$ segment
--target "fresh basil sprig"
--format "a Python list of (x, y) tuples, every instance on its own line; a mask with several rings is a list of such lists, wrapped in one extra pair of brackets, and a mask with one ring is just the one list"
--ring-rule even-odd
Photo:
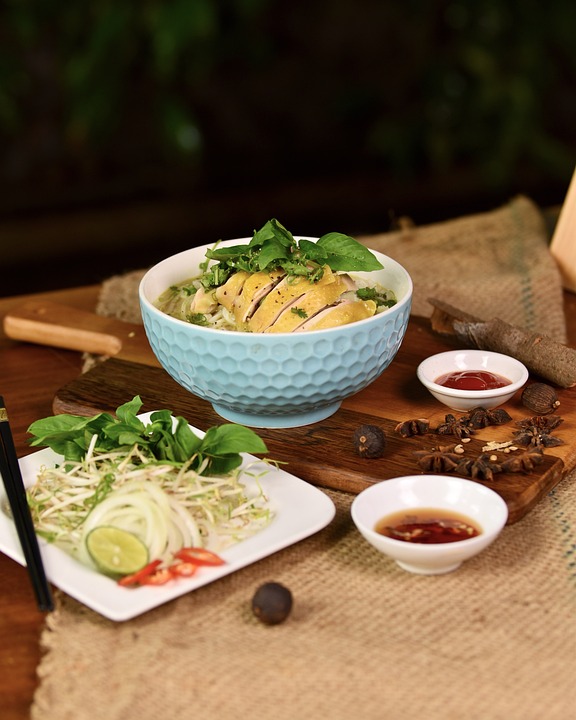
[(256, 433), (248, 428), (237, 424), (225, 424), (208, 429), (202, 439), (193, 433), (185, 419), (181, 417), (174, 417), (169, 410), (161, 410), (151, 413), (149, 422), (145, 423), (136, 416), (142, 406), (141, 398), (137, 396), (116, 409), (116, 417), (109, 413), (100, 413), (90, 417), (62, 414), (41, 419), (31, 424), (27, 431), (32, 437), (29, 444), (36, 447), (45, 446), (64, 456), (65, 462), (78, 462), (84, 458), (93, 436), (97, 436), (95, 451), (102, 452), (124, 450), (128, 451), (136, 445), (153, 460), (181, 464), (194, 457), (191, 468), (198, 470), (207, 459), (207, 465), (202, 471), (202, 475), (217, 475), (229, 473), (242, 463), (241, 453), (267, 453), (266, 445)]
[(382, 265), (370, 250), (350, 236), (335, 232), (327, 233), (314, 242), (305, 239), (297, 240), (277, 219), (271, 219), (259, 230), (255, 231), (250, 243), (228, 247), (217, 246), (206, 251), (206, 258), (217, 262), (203, 274), (202, 282), (205, 287), (217, 287), (225, 282), (232, 273), (239, 271), (246, 271), (252, 273), (280, 268), (289, 275), (298, 276), (308, 276), (311, 281), (318, 280), (322, 275), (322, 268), (327, 265), (334, 271), (363, 271), (367, 272), (382, 269)]

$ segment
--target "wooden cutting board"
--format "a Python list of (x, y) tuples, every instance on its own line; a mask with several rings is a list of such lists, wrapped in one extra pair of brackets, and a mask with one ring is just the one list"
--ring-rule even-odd
[[(376, 481), (402, 475), (420, 473), (414, 452), (440, 445), (457, 444), (456, 438), (432, 434), (408, 438), (401, 438), (394, 428), (400, 421), (426, 417), (435, 428), (450, 411), (433, 399), (417, 380), (415, 370), (420, 361), (430, 355), (453, 347), (450, 340), (438, 336), (431, 331), (428, 319), (411, 318), (405, 339), (395, 360), (383, 374), (367, 388), (344, 402), (340, 410), (327, 420), (302, 428), (257, 430), (268, 446), (270, 457), (284, 464), (286, 470), (318, 486), (357, 493)], [(54, 400), (54, 412), (90, 415), (102, 410), (111, 411), (137, 394), (143, 399), (143, 411), (168, 408), (176, 415), (182, 415), (194, 426), (202, 430), (225, 421), (213, 411), (210, 404), (188, 393), (158, 366), (113, 357), (101, 363), (58, 391)], [(492, 482), (482, 482), (497, 491), (505, 500), (509, 509), (509, 524), (518, 521), (576, 465), (576, 389), (558, 391), (561, 403), (557, 413), (565, 420), (554, 433), (565, 440), (564, 445), (546, 451), (544, 462), (529, 473), (499, 473)], [(466, 458), (479, 455), (486, 442), (493, 440), (501, 442), (512, 439), (515, 421), (532, 415), (522, 406), (518, 395), (504, 407), (514, 419), (512, 423), (479, 431), (465, 447)], [(388, 440), (385, 455), (378, 459), (360, 458), (354, 451), (352, 437), (355, 428), (364, 423), (377, 424), (385, 431)]]

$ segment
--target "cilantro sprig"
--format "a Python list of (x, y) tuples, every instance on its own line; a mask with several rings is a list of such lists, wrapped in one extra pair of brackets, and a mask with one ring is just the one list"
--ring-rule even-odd
[(277, 219), (271, 219), (259, 230), (255, 231), (249, 243), (229, 247), (217, 246), (208, 250), (205, 256), (216, 263), (207, 268), (201, 279), (206, 288), (217, 287), (223, 284), (233, 272), (246, 271), (252, 273), (282, 269), (288, 276), (307, 276), (312, 282), (321, 279), (323, 272), (323, 267), (327, 265), (334, 271), (352, 272), (371, 271), (382, 269), (382, 265), (370, 250), (350, 236), (335, 232), (327, 233), (314, 242), (304, 239), (297, 240)]
[(202, 475), (219, 475), (229, 473), (242, 463), (241, 453), (263, 454), (267, 452), (266, 445), (255, 432), (244, 426), (235, 424), (225, 424), (209, 428), (202, 439), (193, 433), (184, 417), (174, 417), (169, 410), (161, 410), (151, 413), (149, 423), (136, 416), (142, 406), (141, 397), (135, 396), (132, 400), (117, 408), (115, 416), (105, 412), (89, 417), (64, 414), (43, 418), (31, 424), (27, 431), (31, 436), (30, 445), (36, 447), (49, 447), (57, 453), (63, 455), (65, 462), (77, 462), (83, 460), (94, 434), (96, 438), (95, 452), (106, 452), (121, 450), (129, 451), (136, 445), (154, 460), (179, 464), (186, 462), (193, 458), (190, 468), (198, 470), (207, 459), (207, 465), (202, 471)]

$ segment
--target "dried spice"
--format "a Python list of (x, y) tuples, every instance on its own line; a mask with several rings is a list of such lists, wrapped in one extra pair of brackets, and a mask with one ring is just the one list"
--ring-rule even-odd
[(417, 451), (413, 454), (417, 457), (418, 466), (423, 470), (427, 472), (439, 472), (437, 473), (451, 472), (456, 468), (461, 461), (461, 455), (455, 452), (452, 446), (439, 446), (428, 450)]
[(503, 472), (502, 465), (498, 460), (496, 456), (490, 453), (482, 453), (473, 459), (462, 460), (455, 470), (456, 473), (466, 475), (473, 479), (491, 481), (494, 479), (494, 475)]
[(470, 411), (468, 415), (468, 422), (469, 426), (475, 429), (479, 429), (494, 425), (502, 425), (511, 421), (512, 417), (503, 408), (487, 409), (482, 407), (478, 407)]
[(548, 448), (563, 445), (564, 442), (561, 438), (551, 435), (551, 432), (563, 422), (563, 418), (556, 416), (535, 416), (528, 419), (521, 420), (516, 423), (519, 429), (514, 436), (514, 442), (518, 445), (531, 448), (538, 447)]
[(447, 414), (445, 417), (445, 421), (436, 428), (435, 433), (442, 435), (452, 435), (460, 439), (468, 438), (474, 433), (474, 429), (470, 427), (467, 415), (457, 419), (453, 414)]
[(293, 603), (293, 599), (291, 591), (279, 582), (267, 582), (260, 586), (256, 591), (252, 599), (251, 604), (252, 610), (255, 616), (263, 623), (267, 625), (275, 625), (284, 622), (288, 617), (291, 611)]
[(525, 451), (518, 455), (511, 457), (502, 463), (502, 468), (503, 472), (509, 472), (513, 473), (518, 472), (523, 472), (528, 473), (535, 469), (536, 466), (542, 463), (544, 459), (544, 455), (541, 448), (533, 448)]
[(428, 433), (430, 428), (428, 419), (412, 419), (410, 420), (404, 421), (397, 424), (395, 431), (403, 437), (421, 436)]
[(529, 410), (537, 415), (546, 415), (555, 411), (560, 404), (556, 390), (551, 386), (544, 383), (532, 383), (524, 388), (521, 397), (522, 404)]
[(384, 432), (380, 427), (375, 425), (365, 424), (356, 429), (353, 436), (354, 447), (358, 455), (362, 457), (372, 459), (381, 457), (384, 453), (386, 445), (386, 437)]

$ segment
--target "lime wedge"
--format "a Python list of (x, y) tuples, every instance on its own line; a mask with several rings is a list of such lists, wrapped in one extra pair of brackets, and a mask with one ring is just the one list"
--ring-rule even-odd
[(148, 549), (141, 539), (134, 534), (123, 529), (111, 526), (99, 526), (90, 531), (86, 538), (86, 547), (91, 558), (99, 570), (104, 573), (114, 575), (122, 575), (134, 573), (146, 565), (149, 559)]

